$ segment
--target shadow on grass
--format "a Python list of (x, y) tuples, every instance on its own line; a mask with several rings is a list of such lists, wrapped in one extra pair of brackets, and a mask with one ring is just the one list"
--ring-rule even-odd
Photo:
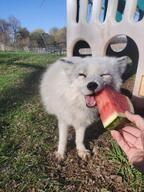
[(94, 141), (94, 140), (99, 138), (99, 136), (103, 134), (105, 131), (104, 127), (103, 126), (101, 121), (100, 120), (96, 122), (95, 122), (86, 129), (85, 136), (85, 145), (89, 150), (90, 148), (90, 141)]
[[(101, 121), (100, 120), (97, 122), (95, 122), (89, 126), (87, 128), (85, 132), (84, 143), (87, 149), (90, 149), (90, 142), (95, 140), (99, 138), (99, 136), (103, 134), (106, 130), (104, 129)], [(74, 149), (75, 147), (76, 149), (75, 140), (75, 131), (72, 127), (70, 130), (71, 135), (71, 139), (69, 140), (68, 141), (67, 148), (68, 150), (66, 151), (70, 151)]]
[(34, 69), (34, 71), (26, 76), (20, 85), (17, 86), (17, 85), (6, 90), (1, 92), (0, 101), (0, 117), (4, 117), (7, 114), (14, 110), (18, 107), (20, 106), (26, 101), (38, 94), (39, 85), (41, 76), (45, 69), (45, 67), (32, 65), (33, 64), (26, 64), (22, 63), (24, 64), (16, 64), (20, 67), (33, 67)]
[(42, 70), (46, 69), (46, 67), (39, 65), (35, 64), (31, 64), (19, 63), (15, 63), (13, 64), (8, 64), (10, 65), (14, 65), (19, 67), (28, 68), (33, 68), (37, 70)]
[(12, 58), (12, 59), (5, 61), (7, 60), (0, 60), (0, 64), (5, 64), (7, 66), (14, 66), (26, 68), (32, 68), (40, 70), (44, 68), (45, 67), (37, 64), (38, 63), (34, 64), (27, 63), (21, 62), (17, 62), (16, 64), (17, 58)]

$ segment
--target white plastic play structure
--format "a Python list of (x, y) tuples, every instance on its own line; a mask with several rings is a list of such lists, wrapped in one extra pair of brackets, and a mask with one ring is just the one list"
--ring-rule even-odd
[[(87, 22), (88, 6), (88, 0), (80, 0), (79, 14), (79, 18), (77, 21), (77, 0), (67, 0), (67, 57), (73, 56), (77, 56), (75, 54), (75, 49), (78, 42), (81, 42), (82, 47), (86, 45), (83, 45), (83, 43), (89, 45), (91, 50), (92, 56), (102, 56), (106, 55), (106, 52), (109, 44), (112, 39), (113, 38), (118, 35), (125, 35), (130, 38), (137, 48), (138, 53), (137, 58), (138, 56), (137, 65), (137, 70), (133, 92), (133, 98), (137, 97), (140, 98), (144, 98), (144, 19), (138, 22), (134, 21), (134, 16), (136, 9), (137, 4), (137, 0), (126, 0), (126, 3), (123, 16), (121, 22), (117, 22), (115, 18), (118, 4), (118, 0), (108, 0), (108, 6), (104, 22), (100, 22), (100, 15), (102, 4), (102, 0), (93, 0), (92, 12), (91, 19)], [(128, 54), (134, 55), (136, 51)]]

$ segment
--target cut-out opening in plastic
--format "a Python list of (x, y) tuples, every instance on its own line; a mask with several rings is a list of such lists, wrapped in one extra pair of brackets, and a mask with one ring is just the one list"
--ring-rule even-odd
[(120, 52), (124, 50), (126, 48), (128, 40), (127, 41), (127, 36), (125, 35), (117, 35), (117, 36), (111, 39), (110, 44), (111, 49), (115, 52)]
[[(137, 3), (137, 7), (135, 12), (133, 16), (133, 19), (137, 22), (141, 20), (144, 16), (144, 2), (143, 4), (142, 0), (138, 0)], [(115, 17), (115, 19), (117, 22), (121, 22), (123, 18), (123, 15), (125, 10), (126, 0), (118, 0), (118, 4), (117, 11)], [(101, 23), (104, 22), (106, 17), (108, 4), (110, 2), (107, 0), (101, 0), (102, 4), (99, 17), (99, 20)], [(88, 0), (87, 17), (87, 22), (90, 22), (92, 14), (93, 6), (93, 0)], [(77, 2), (77, 7), (76, 20), (77, 24), (79, 22), (80, 6), (80, 1), (84, 1), (82, 0), (76, 0)]]
[[(126, 80), (133, 76), (135, 73), (136, 75), (137, 68), (139, 57), (139, 53), (138, 48), (134, 40), (128, 36), (121, 34), (112, 38), (109, 42), (106, 49), (106, 55), (109, 56), (113, 56), (117, 57), (128, 56), (129, 60), (129, 65), (128, 63), (127, 68), (124, 74), (123, 75), (123, 79)], [(115, 47), (115, 49), (112, 48), (113, 44)]]
[(79, 22), (79, 18), (80, 6), (80, 0), (75, 0), (77, 1), (77, 5), (76, 18), (76, 22), (78, 23)]
[(136, 11), (134, 15), (134, 20), (137, 22), (142, 20), (144, 16), (144, 10), (140, 9), (142, 8), (137, 5), (137, 7)]
[(92, 14), (93, 0), (89, 0), (88, 3), (87, 16), (87, 22), (90, 22)]
[(79, 40), (75, 45), (73, 49), (73, 56), (80, 56), (81, 57), (92, 56), (92, 52), (90, 46), (87, 42), (83, 40)]
[(80, 54), (83, 55), (92, 55), (91, 50), (90, 48), (80, 48), (79, 51)]
[[(143, 4), (142, 0), (138, 0), (137, 3), (137, 5), (136, 10), (133, 16), (134, 21), (138, 22), (139, 21), (143, 18), (144, 14), (144, 2)], [(115, 18), (117, 22), (119, 22), (123, 19), (123, 15), (125, 10), (126, 0), (119, 0), (118, 2), (118, 6), (116, 16), (116, 18)]]
[(125, 0), (119, 0), (118, 3), (118, 5), (116, 15), (115, 20), (118, 22), (122, 21), (123, 17), (123, 15), (125, 7)]
[[(119, 57), (126, 56), (128, 57), (128, 62), (126, 70), (122, 76), (123, 81), (124, 83), (122, 86), (121, 92), (129, 97), (133, 96), (132, 95), (135, 82), (135, 75), (137, 71), (137, 67), (139, 58), (139, 53), (138, 48), (134, 40), (128, 36), (124, 35), (118, 35), (114, 37), (108, 42), (108, 45), (106, 49), (106, 55), (109, 56)], [(114, 41), (116, 44), (116, 40), (117, 42), (118, 40), (117, 49), (116, 51), (112, 49), (112, 45)], [(124, 46), (122, 50), (120, 45), (119, 47), (120, 39), (122, 40)]]

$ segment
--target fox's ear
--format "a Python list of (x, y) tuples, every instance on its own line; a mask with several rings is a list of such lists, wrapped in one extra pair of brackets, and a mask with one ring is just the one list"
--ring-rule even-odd
[(69, 57), (61, 58), (60, 61), (64, 63), (70, 64), (74, 64), (79, 62), (83, 59), (80, 57), (74, 56), (76, 57), (72, 56), (74, 57)]
[(118, 66), (120, 74), (121, 75), (125, 72), (128, 62), (128, 57), (126, 56), (124, 56), (116, 59), (117, 61)]
[(72, 70), (74, 70), (76, 66), (81, 60), (81, 58), (79, 57), (72, 57), (70, 58), (63, 58), (59, 60), (62, 64), (64, 71), (69, 75), (70, 75)]
[(71, 60), (66, 58), (63, 58), (59, 60), (62, 62), (68, 64), (74, 64)]
[(60, 61), (62, 65), (62, 67), (65, 73), (69, 76), (70, 75), (72, 70), (73, 70), (74, 66), (74, 62), (73, 62), (68, 58), (64, 58), (60, 59)]

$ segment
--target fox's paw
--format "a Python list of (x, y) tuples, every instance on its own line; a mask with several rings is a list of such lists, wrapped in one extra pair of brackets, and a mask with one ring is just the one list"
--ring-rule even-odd
[(91, 156), (90, 150), (86, 150), (88, 149), (84, 150), (78, 150), (78, 155), (82, 160), (87, 161)]
[(55, 153), (55, 156), (58, 162), (60, 162), (64, 160), (65, 156), (66, 155), (59, 153), (57, 150)]

